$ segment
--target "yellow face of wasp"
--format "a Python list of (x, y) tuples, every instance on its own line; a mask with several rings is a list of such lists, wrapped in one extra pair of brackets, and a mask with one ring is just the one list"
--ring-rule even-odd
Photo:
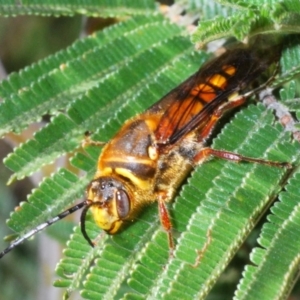
[(121, 182), (110, 177), (100, 177), (100, 178), (93, 180), (87, 189), (87, 196), (89, 200), (93, 201), (91, 208), (95, 221), (98, 226), (110, 234), (114, 234), (118, 232), (122, 224), (124, 219), (129, 215), (131, 206), (130, 203), (130, 199), (126, 190), (124, 186)]

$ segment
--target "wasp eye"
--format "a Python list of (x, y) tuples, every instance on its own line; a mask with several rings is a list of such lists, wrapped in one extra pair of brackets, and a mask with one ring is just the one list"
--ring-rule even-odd
[(116, 193), (116, 202), (117, 210), (118, 214), (121, 219), (126, 217), (128, 215), (130, 208), (130, 202), (129, 198), (127, 194), (124, 190), (118, 190)]

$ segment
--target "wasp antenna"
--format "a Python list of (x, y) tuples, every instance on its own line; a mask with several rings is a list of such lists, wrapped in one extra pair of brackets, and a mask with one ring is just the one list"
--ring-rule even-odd
[(88, 200), (86, 200), (70, 208), (53, 218), (39, 225), (30, 231), (28, 232), (20, 238), (11, 243), (11, 245), (5, 249), (5, 250), (0, 253), (0, 259), (9, 252), (17, 246), (35, 234), (39, 232), (45, 228), (62, 219), (80, 209), (90, 204)]
[(90, 208), (91, 206), (95, 205), (99, 205), (100, 202), (93, 202), (89, 200), (87, 200), (87, 204), (83, 210), (81, 214), (80, 221), (81, 227), (81, 231), (83, 236), (89, 244), (93, 247), (94, 247), (94, 243), (92, 241), (89, 237), (86, 231), (85, 225), (85, 221), (87, 212)]

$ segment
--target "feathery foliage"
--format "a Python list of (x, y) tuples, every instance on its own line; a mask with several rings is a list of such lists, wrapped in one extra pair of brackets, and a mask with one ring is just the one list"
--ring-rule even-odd
[[(218, 289), (222, 284), (222, 276), (234, 268), (232, 261), (266, 211), (271, 206), (258, 239), (259, 246), (250, 255), (252, 265), (245, 266), (240, 283), (235, 282), (234, 291), (227, 298), (247, 299), (282, 299), (290, 293), (298, 273), (300, 245), (297, 241), (297, 231), (299, 220), (299, 143), (297, 139), (300, 111), (296, 78), (300, 71), (300, 43), (296, 36), (291, 35), (283, 50), (280, 62), (280, 72), (272, 84), (277, 88), (270, 96), (278, 103), (276, 114), (261, 103), (247, 105), (220, 128), (220, 132), (212, 142), (212, 148), (232, 151), (250, 157), (293, 163), (293, 170), (249, 163), (235, 163), (215, 158), (196, 167), (170, 206), (176, 244), (174, 258), (170, 258), (166, 235), (161, 229), (156, 205), (146, 208), (134, 223), (119, 234), (112, 236), (105, 235), (95, 224), (90, 214), (87, 215), (86, 228), (89, 236), (97, 242), (95, 248), (91, 248), (83, 237), (78, 225), (74, 230), (56, 270), (58, 277), (54, 285), (66, 289), (65, 298), (79, 288), (84, 299), (198, 299), (220, 297)], [(70, 158), (70, 164), (44, 180), (11, 216), (7, 225), (17, 233), (9, 238), (21, 237), (33, 228), (74, 204), (74, 200), (84, 196), (84, 189), (93, 176), (101, 148), (89, 145), (84, 152), (80, 145), (86, 131), (92, 132), (92, 139), (105, 142), (111, 139), (127, 119), (143, 111), (199, 69), (210, 55), (203, 51), (195, 51), (185, 27), (170, 22), (166, 16), (159, 13), (157, 4), (150, 0), (88, 1), (27, 1), (20, 4), (0, 0), (0, 15), (28, 14), (55, 15), (113, 16), (120, 18), (118, 23), (75, 42), (69, 47), (11, 75), (0, 83), (0, 132), (2, 136), (10, 132), (19, 133), (48, 113), (51, 117), (49, 123), (37, 131), (34, 136), (19, 146), (5, 159), (5, 163), (14, 173), (10, 181), (19, 180), (31, 175), (66, 153)], [(298, 32), (300, 24), (300, 4), (295, 0), (219, 1), (194, 0), (189, 2), (177, 1), (188, 14), (200, 16), (200, 21), (192, 37), (193, 42), (202, 46), (215, 39), (234, 37), (240, 41), (258, 35), (282, 35)], [(283, 110), (292, 121), (293, 126), (282, 126), (283, 120), (277, 117)]]

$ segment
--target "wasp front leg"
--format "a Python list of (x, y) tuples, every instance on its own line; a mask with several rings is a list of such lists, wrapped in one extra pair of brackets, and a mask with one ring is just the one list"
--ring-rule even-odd
[(170, 219), (170, 217), (166, 204), (167, 194), (164, 192), (159, 192), (158, 197), (158, 208), (160, 219), (161, 224), (163, 228), (166, 232), (168, 237), (168, 241), (170, 253), (170, 256), (173, 257), (174, 248), (174, 244), (172, 232), (172, 223)]
[(91, 136), (91, 132), (87, 131), (86, 131), (84, 135), (84, 138), (81, 144), (82, 148), (85, 148), (89, 146), (94, 146), (101, 147), (105, 146), (106, 143), (105, 142), (97, 141), (92, 140), (90, 136)]

